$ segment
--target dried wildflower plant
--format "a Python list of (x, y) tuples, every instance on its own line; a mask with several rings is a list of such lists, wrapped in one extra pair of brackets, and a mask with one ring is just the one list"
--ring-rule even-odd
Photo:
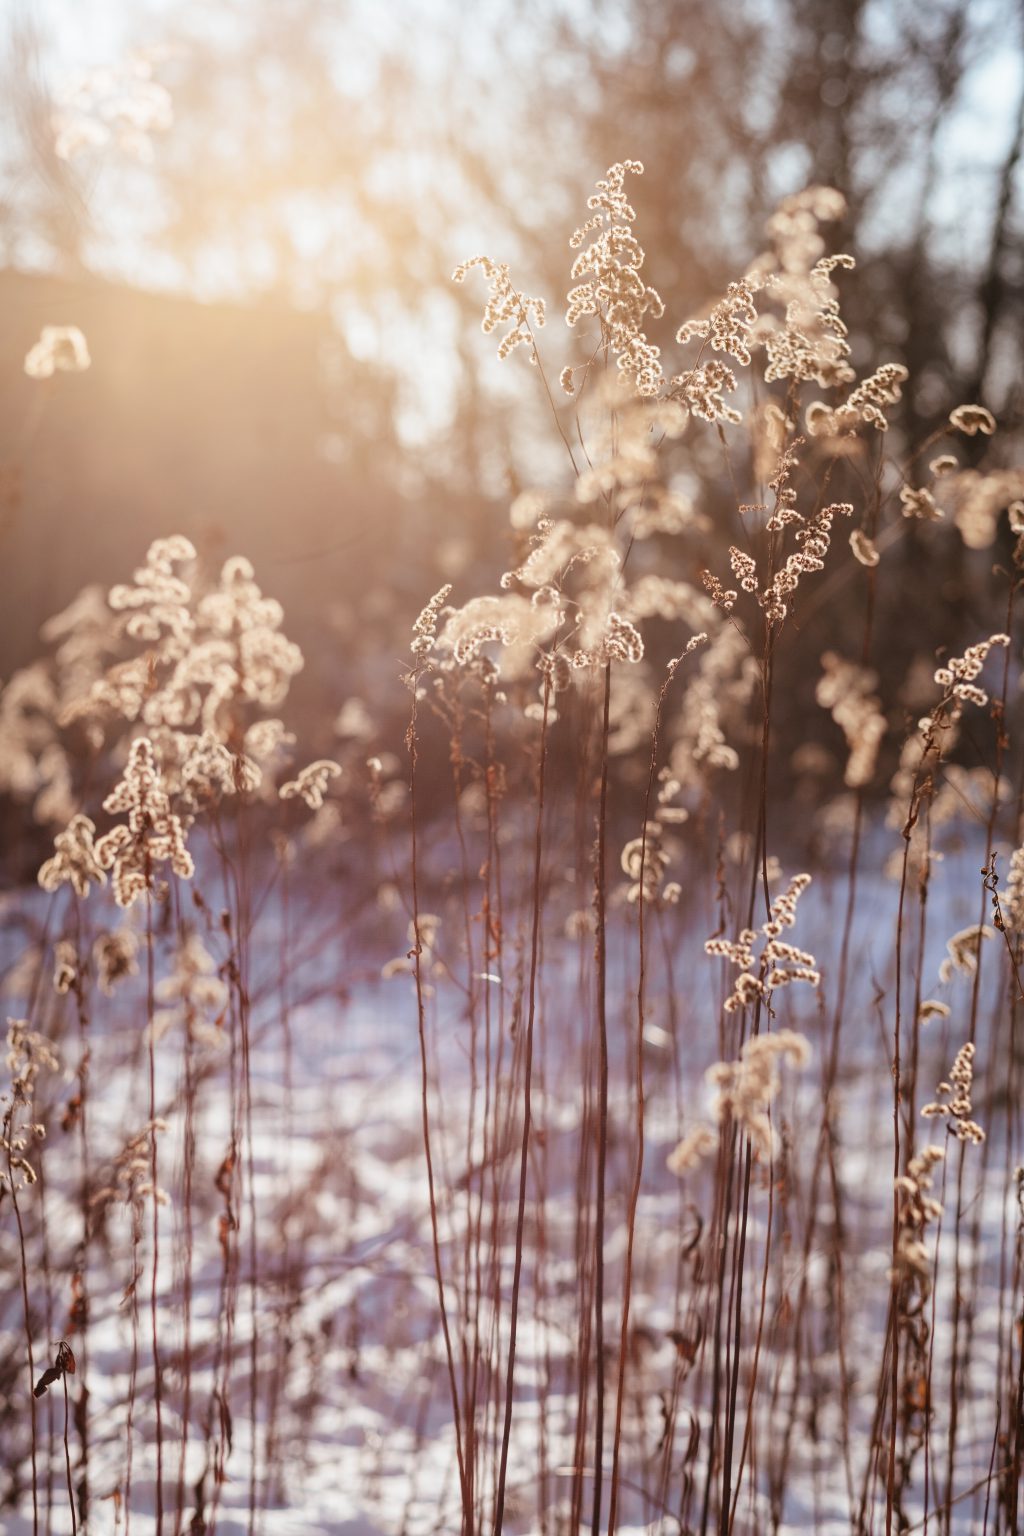
[(985, 1140), (985, 1132), (972, 1117), (972, 1101), (975, 1047), (972, 1042), (967, 1042), (958, 1052), (950, 1072), (949, 1080), (940, 1082), (937, 1088), (937, 1100), (924, 1106), (921, 1111), (923, 1118), (942, 1118), (946, 1120), (948, 1132), (959, 1141), (979, 1144)]
[(25, 357), (24, 370), (29, 377), (35, 379), (48, 379), (58, 372), (81, 372), (89, 368), (91, 360), (85, 336), (77, 326), (43, 326), (40, 338), (33, 346)]
[(536, 349), (532, 326), (543, 327), (545, 320), (545, 304), (543, 300), (520, 293), (512, 284), (509, 265), (492, 261), (488, 256), (477, 255), (458, 265), (452, 275), (452, 280), (461, 284), (472, 269), (479, 267), (488, 283), (489, 294), (481, 327), (486, 335), (498, 329), (504, 329), (498, 348), (498, 358), (503, 361), (520, 345), (528, 346), (531, 361), (536, 362)]
[(21, 1019), (9, 1019), (6, 1040), (7, 1047), (6, 1064), (10, 1079), (9, 1089), (0, 1098), (0, 1103), (6, 1104), (0, 1125), (0, 1197), (6, 1188), (16, 1193), (19, 1188), (36, 1183), (37, 1178), (35, 1167), (27, 1154), (32, 1146), (44, 1141), (45, 1126), (31, 1116), (38, 1076), (42, 1073), (58, 1071), (60, 1062), (51, 1042)]
[(896, 1188), (899, 1193), (898, 1232), (895, 1255), (895, 1276), (918, 1294), (922, 1300), (926, 1300), (932, 1291), (932, 1261), (926, 1241), (926, 1230), (929, 1224), (942, 1216), (942, 1206), (932, 1193), (934, 1169), (945, 1157), (942, 1147), (927, 1145), (909, 1161), (905, 1174), (896, 1179)]
[(984, 940), (994, 937), (995, 930), (986, 924), (975, 924), (958, 931), (947, 942), (947, 955), (940, 964), (939, 977), (943, 984), (950, 982), (957, 973), (971, 977), (977, 972), (981, 945)]
[(997, 916), (1004, 929), (1016, 933), (1024, 932), (1024, 845), (1011, 854), (1005, 894), (997, 909)]
[(578, 251), (570, 272), (573, 285), (567, 296), (566, 323), (572, 328), (584, 317), (596, 317), (600, 327), (600, 343), (615, 360), (621, 378), (642, 398), (653, 398), (661, 392), (663, 379), (659, 348), (650, 342), (643, 327), (647, 316), (657, 320), (665, 311), (660, 295), (640, 276), (647, 257), (632, 228), (637, 215), (625, 194), (625, 179), (628, 174), (643, 175), (643, 166), (639, 161), (628, 160), (612, 164), (588, 200), (590, 215), (572, 235), (569, 248)]
[(698, 1124), (686, 1133), (666, 1159), (666, 1165), (670, 1171), (678, 1176), (682, 1176), (698, 1167), (702, 1161), (714, 1153), (718, 1145), (718, 1137), (712, 1127), (702, 1124)]
[(87, 897), (91, 881), (102, 885), (106, 880), (105, 867), (98, 854), (95, 841), (96, 825), (89, 817), (80, 814), (73, 817), (67, 828), (55, 838), (55, 854), (41, 866), (37, 879), (43, 889), (52, 892), (67, 882), (78, 897)]
[(137, 934), (129, 927), (123, 926), (115, 930), (99, 934), (93, 943), (92, 962), (101, 992), (109, 997), (121, 982), (138, 974), (138, 962), (139, 940)]
[(226, 794), (254, 792), (262, 778), (262, 767), (289, 737), (279, 719), (252, 718), (253, 709), (275, 709), (285, 700), (291, 680), (303, 666), (301, 651), (280, 632), (284, 614), (279, 603), (261, 593), (249, 561), (237, 556), (224, 563), (217, 585), (199, 592), (178, 568), (194, 564), (196, 551), (189, 540), (178, 535), (154, 542), (131, 582), (112, 588), (109, 606), (121, 615), (124, 637), (145, 647), (135, 658), (112, 665), (67, 712), (68, 720), (139, 723), (148, 731), (171, 794), (184, 791), (197, 803)]
[(745, 1042), (738, 1061), (717, 1063), (707, 1070), (707, 1081), (716, 1090), (713, 1111), (717, 1122), (731, 1122), (749, 1137), (755, 1155), (767, 1161), (775, 1148), (771, 1122), (771, 1107), (781, 1087), (781, 1064), (785, 1061), (800, 1070), (810, 1062), (810, 1044), (803, 1035), (791, 1030), (782, 1031), (754, 1036)]
[(164, 888), (156, 879), (157, 868), (166, 862), (180, 879), (191, 879), (195, 866), (186, 845), (186, 835), (180, 816), (173, 812), (154, 754), (152, 742), (144, 736), (133, 741), (123, 778), (104, 801), (104, 809), (115, 814), (124, 813), (128, 820), (118, 824), (96, 842), (96, 856), (101, 867), (112, 871), (112, 885), (116, 902), (120, 907), (130, 907), (141, 895), (161, 897)]
[[(772, 901), (769, 917), (759, 930), (743, 929), (735, 941), (714, 937), (704, 943), (705, 954), (725, 959), (740, 972), (724, 1005), (726, 1013), (733, 1012), (762, 1000), (769, 1006), (773, 990), (799, 981), (817, 987), (821, 979), (814, 956), (782, 939), (783, 932), (795, 925), (798, 900), (811, 882), (810, 874), (800, 874), (791, 879), (785, 891)], [(760, 954), (755, 957), (755, 945), (761, 942)]]
[(845, 661), (833, 652), (822, 654), (823, 675), (817, 686), (816, 697), (818, 704), (829, 710), (834, 721), (843, 731), (850, 752), (844, 776), (846, 786), (858, 789), (869, 783), (874, 773), (880, 745), (886, 729), (886, 724), (875, 689), (879, 680), (874, 672)]
[(155, 997), (158, 1006), (153, 1023), (154, 1038), (158, 1038), (174, 1027), (181, 1025), (192, 1043), (220, 1048), (225, 1042), (220, 1027), (229, 997), (228, 986), (219, 973), (218, 965), (198, 934), (194, 931), (187, 933), (176, 948), (173, 969), (156, 984)]
[(282, 799), (301, 798), (310, 809), (318, 809), (322, 807), (331, 780), (341, 773), (340, 765), (332, 760), (318, 760), (309, 764), (299, 772), (295, 780), (290, 781), (281, 786), (279, 793)]
[(962, 657), (953, 657), (935, 672), (934, 679), (945, 691), (944, 700), (959, 705), (970, 702), (982, 708), (989, 703), (989, 694), (976, 683), (993, 648), (1007, 648), (1010, 644), (1009, 636), (1003, 633), (996, 634), (967, 648)]

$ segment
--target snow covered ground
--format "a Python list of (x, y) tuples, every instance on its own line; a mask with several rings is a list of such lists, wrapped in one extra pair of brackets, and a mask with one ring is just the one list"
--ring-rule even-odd
[[(251, 1111), (246, 1108), (239, 1030), (230, 1018), (205, 1017), (192, 1049), (192, 1113), (186, 1112), (184, 1023), (172, 1017), (155, 1041), (160, 1261), (155, 1283), (162, 1382), (163, 1529), (271, 1535), (457, 1532), (461, 1528), (453, 1413), (438, 1307), (423, 1142), (419, 1038), (412, 978), (381, 968), (407, 949), (406, 915), (370, 908), (339, 920), (317, 902), (265, 905), (251, 943)], [(773, 1114), (778, 1150), (771, 1171), (755, 1163), (749, 1201), (737, 1444), (758, 1373), (735, 1530), (848, 1532), (864, 1483), (883, 1358), (892, 1246), (892, 1023), (896, 884), (862, 879), (834, 1097), (842, 1272), (836, 1273), (836, 1204), (823, 1163), (815, 1176), (845, 883), (818, 880), (804, 899), (796, 939), (816, 954), (824, 972), (821, 1003), (811, 990), (789, 989), (777, 1024), (807, 1034), (814, 1052), (803, 1072), (787, 1071)], [(39, 1027), (58, 1035), (64, 1073), (41, 1085), (48, 1131), (39, 1183), (21, 1192), (36, 1375), (67, 1336), (79, 1356), (71, 1403), (87, 1387), (89, 1531), (156, 1530), (157, 1423), (151, 1338), (152, 1201), (144, 1191), (133, 1226), (115, 1159), (149, 1120), (144, 974), (93, 1000), (83, 1036), (70, 998), (48, 1000)], [(665, 1157), (711, 1102), (702, 1071), (718, 1057), (718, 966), (701, 952), (708, 927), (669, 914), (664, 957), (651, 965), (645, 1030), (646, 1159), (636, 1227), (628, 1377), (623, 1412), (621, 1532), (699, 1530), (711, 1413), (710, 1337), (690, 1343), (696, 1314), (710, 1317), (712, 1166), (673, 1175)], [(551, 939), (540, 986), (522, 1299), (505, 1525), (515, 1532), (568, 1531), (581, 1313), (580, 1158), (592, 1124), (591, 940)], [(480, 1473), (493, 1489), (501, 1422), (518, 1187), (518, 1118), (498, 1167), (480, 1178), (484, 1080), (494, 1082), (502, 1035), (505, 1079), (521, 1095), (524, 947), (509, 944), (504, 972), (471, 970), (457, 918), (445, 910), (427, 1013), (429, 1104), (443, 1276), (458, 1357), (475, 1284), (466, 1260), (481, 1190), (499, 1225), (479, 1241), (500, 1277), (500, 1314), (480, 1368)], [(934, 1410), (928, 1461), (933, 1511), (944, 1488), (956, 1264), (962, 1279), (959, 1341), (970, 1335), (970, 1366), (958, 1388), (954, 1532), (982, 1530), (1013, 1300), (1008, 1283), (1016, 1221), (1005, 1105), (998, 1102), (987, 1046), (1007, 1032), (1002, 959), (991, 943), (984, 956), (975, 1112), (991, 1135), (967, 1150), (960, 1240), (955, 1252), (956, 1151), (948, 1159), (934, 1306)], [(64, 1397), (59, 1383), (36, 1405), (38, 1525), (32, 1520), (29, 1412), (16, 1228), (8, 1199), (0, 1209), (3, 1528), (10, 1536), (71, 1531), (64, 1458)], [(615, 1402), (626, 1215), (634, 1152), (635, 932), (614, 916), (608, 1002), (612, 1056), (605, 1262), (607, 1425)], [(950, 857), (929, 912), (922, 977), (953, 1011), (922, 1029), (918, 1103), (930, 1099), (964, 1038), (972, 978), (961, 975), (937, 992), (946, 938), (979, 910), (978, 859)], [(19, 1017), (30, 972), (16, 909), (44, 919), (46, 908), (7, 900), (8, 1013)], [(89, 1045), (87, 1132), (61, 1129), (84, 1041)], [(90, 1305), (86, 1331), (69, 1332), (72, 1277), (79, 1270)], [(927, 1451), (916, 1459), (905, 1513), (919, 1520)], [(865, 1529), (884, 1528), (884, 1483), (872, 1485)], [(583, 1514), (589, 1525), (594, 1441), (584, 1444)], [(491, 989), (491, 1077), (478, 1024)], [(770, 1208), (764, 1336), (755, 1350)], [(81, 1434), (71, 1425), (72, 1480), (82, 1478)], [(172, 963), (172, 938), (158, 939), (158, 979)], [(922, 1122), (918, 1141), (945, 1139), (942, 1123)], [(83, 1249), (83, 1173), (92, 1231)], [(801, 1340), (800, 1379), (794, 1396), (794, 1339)], [(613, 1438), (605, 1428), (605, 1497)]]

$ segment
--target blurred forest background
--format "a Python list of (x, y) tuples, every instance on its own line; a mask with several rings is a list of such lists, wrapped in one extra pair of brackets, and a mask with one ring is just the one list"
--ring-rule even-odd
[[(553, 378), (580, 346), (559, 318), (571, 260), (567, 243), (595, 179), (612, 160), (634, 156), (647, 167), (634, 192), (649, 278), (667, 302), (658, 340), (670, 351), (676, 327), (722, 291), (762, 249), (764, 222), (779, 198), (812, 182), (840, 188), (850, 209), (834, 247), (855, 252), (859, 270), (841, 283), (857, 373), (893, 360), (912, 374), (891, 452), (926, 438), (961, 401), (983, 401), (1001, 421), (987, 463), (1017, 462), (1022, 424), (1024, 5), (1010, 0), (737, 0), (725, 7), (698, 0), (486, 0), (467, 11), (450, 0), (261, 0), (90, 5), (13, 2), (6, 11), (0, 216), (0, 556), (7, 579), (0, 628), (0, 678), (36, 655), (40, 626), (86, 583), (123, 579), (156, 535), (185, 532), (209, 560), (245, 552), (308, 656), (298, 704), (327, 722), (354, 686), (400, 720), (407, 704), (396, 683), (412, 618), (443, 579), (459, 602), (511, 563), (507, 502), (520, 488), (567, 480), (542, 391), (522, 356), (503, 366), (479, 330), (481, 291), (451, 286), (452, 266), (478, 250), (510, 263), (521, 287), (550, 301), (540, 348)], [(992, 551), (970, 552), (955, 532), (929, 543), (929, 574), (916, 523), (905, 527), (878, 591), (875, 648), (901, 677), (915, 655), (998, 626), (989, 610)], [(21, 365), (44, 323), (81, 325), (94, 359), (89, 372), (37, 385)], [(707, 468), (700, 496), (723, 552), (732, 537), (736, 495), (721, 464)], [(845, 634), (841, 579), (811, 616), (821, 641), (855, 655), (860, 634)], [(806, 701), (797, 685), (783, 702), (796, 732)], [(698, 582), (707, 547), (679, 575)]]

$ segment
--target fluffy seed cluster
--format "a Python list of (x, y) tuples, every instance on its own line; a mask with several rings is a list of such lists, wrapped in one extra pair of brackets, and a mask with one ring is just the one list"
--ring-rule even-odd
[[(707, 940), (704, 947), (707, 954), (724, 958), (739, 970), (732, 993), (724, 1004), (726, 1012), (733, 1012), (767, 996), (774, 989), (800, 980), (816, 987), (821, 979), (814, 956), (781, 939), (783, 932), (795, 925), (798, 899), (811, 882), (810, 874), (801, 874), (793, 877), (785, 891), (772, 902), (769, 919), (758, 930), (742, 929), (736, 941), (717, 938)], [(760, 938), (762, 944), (761, 955), (755, 960), (754, 947)]]
[(228, 1005), (228, 986), (217, 972), (217, 964), (197, 933), (189, 932), (177, 949), (173, 971), (158, 982), (156, 988), (156, 998), (161, 1007), (154, 1020), (155, 1032), (162, 1034), (174, 1026), (181, 1025), (193, 1043), (218, 1046), (224, 1041), (215, 1021)]
[(664, 874), (670, 862), (670, 855), (664, 845), (665, 825), (681, 824), (688, 820), (689, 812), (683, 807), (672, 803), (681, 791), (682, 785), (669, 769), (664, 768), (659, 772), (658, 781), (656, 818), (648, 819), (643, 833), (625, 844), (619, 861), (630, 882), (626, 889), (626, 901), (636, 905), (642, 900), (645, 905), (659, 902), (664, 905), (676, 904), (681, 894), (681, 887), (674, 881), (663, 884)]
[[(169, 1196), (162, 1188), (153, 1186), (151, 1175), (154, 1140), (157, 1134), (167, 1132), (167, 1122), (157, 1117), (146, 1123), (135, 1136), (130, 1138), (114, 1159), (113, 1169), (114, 1183), (97, 1191), (93, 1198), (93, 1204), (101, 1204), (119, 1198), (132, 1210), (137, 1233), (141, 1233), (141, 1216), (146, 1199), (151, 1198), (159, 1205), (169, 1205)], [(122, 1306), (130, 1301), (139, 1277), (138, 1271), (133, 1277), (122, 1298)]]
[(24, 372), (33, 379), (45, 379), (53, 376), (55, 372), (82, 372), (90, 366), (91, 360), (85, 336), (79, 328), (74, 326), (47, 326), (43, 327), (40, 337), (27, 354), (24, 361)]
[(710, 1126), (699, 1124), (694, 1127), (682, 1138), (666, 1160), (666, 1165), (671, 1172), (679, 1176), (691, 1171), (716, 1150), (718, 1138), (715, 1132)]
[(36, 1183), (36, 1171), (26, 1154), (31, 1146), (45, 1139), (45, 1126), (31, 1119), (16, 1121), (16, 1114), (30, 1110), (38, 1075), (44, 1071), (57, 1071), (59, 1060), (50, 1042), (42, 1035), (32, 1030), (26, 1020), (8, 1019), (6, 1064), (10, 1077), (10, 1090), (0, 1098), (7, 1105), (0, 1124), (0, 1197), (6, 1187), (16, 1189)]
[[(768, 331), (764, 341), (768, 361), (764, 376), (767, 382), (790, 379), (795, 383), (815, 381), (826, 388), (850, 382), (855, 377), (848, 360), (850, 353), (847, 328), (840, 315), (838, 296), (831, 277), (835, 270), (854, 268), (854, 258), (844, 254), (819, 257), (808, 271), (801, 270), (799, 245), (789, 242), (780, 253), (784, 271), (769, 278), (768, 286), (786, 302), (784, 324)], [(792, 209), (793, 218), (804, 224), (816, 247), (820, 247), (816, 215), (807, 207), (802, 212)]]
[(413, 655), (420, 657), (426, 656), (434, 646), (438, 619), (452, 589), (450, 583), (442, 586), (422, 610), (413, 626), (414, 637), (410, 646)]
[(495, 262), (486, 256), (478, 255), (458, 265), (451, 276), (454, 282), (462, 283), (473, 268), (480, 267), (488, 283), (489, 292), (481, 327), (485, 334), (490, 334), (497, 329), (507, 327), (499, 342), (498, 357), (502, 361), (521, 345), (529, 346), (531, 359), (535, 360), (534, 343), (530, 320), (531, 312), (537, 327), (543, 327), (545, 320), (545, 304), (543, 299), (523, 295), (512, 285), (509, 264)]
[(96, 828), (92, 820), (85, 815), (76, 814), (68, 825), (55, 839), (55, 853), (39, 870), (38, 881), (44, 890), (54, 892), (64, 883), (70, 884), (76, 895), (83, 897), (88, 895), (91, 880), (100, 885), (105, 883), (106, 875), (98, 854), (94, 839)]
[(962, 1142), (981, 1144), (985, 1139), (985, 1132), (972, 1117), (972, 1100), (975, 1046), (969, 1041), (958, 1052), (951, 1069), (949, 1081), (940, 1082), (937, 1089), (937, 1101), (924, 1106), (920, 1113), (926, 1118), (946, 1118), (949, 1133)]
[(226, 795), (254, 792), (258, 787), (263, 776), (256, 762), (244, 753), (234, 753), (208, 728), (198, 736), (173, 734), (173, 752), (165, 752), (163, 758), (178, 762), (177, 786), (185, 806), (192, 812)]
[(954, 700), (973, 703), (984, 707), (988, 702), (988, 693), (975, 684), (975, 680), (980, 674), (992, 649), (996, 647), (1007, 648), (1010, 643), (1009, 637), (1002, 633), (997, 633), (967, 649), (962, 657), (952, 658), (935, 672), (934, 681), (946, 690), (947, 696)]
[[(240, 717), (250, 706), (277, 707), (285, 698), (292, 678), (304, 666), (301, 651), (281, 633), (283, 610), (276, 600), (265, 597), (255, 580), (252, 564), (242, 556), (225, 561), (217, 586), (197, 597), (175, 566), (191, 562), (196, 552), (188, 539), (176, 536), (154, 542), (131, 583), (113, 587), (109, 600), (114, 611), (126, 613), (125, 634), (148, 645), (144, 653), (109, 670), (75, 712), (84, 718), (100, 713), (143, 722), (153, 733), (160, 731), (161, 764), (174, 782), (177, 768), (192, 750), (193, 739), (182, 734), (194, 726), (213, 733), (219, 740), (257, 755)], [(222, 789), (227, 789), (229, 775), (218, 775)], [(255, 724), (265, 736), (266, 720)]]
[[(996, 538), (1000, 517), (1003, 511), (1012, 509), (1024, 493), (1024, 472), (1018, 467), (983, 472), (978, 470), (963, 470), (944, 479), (941, 484), (943, 496), (950, 508), (953, 520), (966, 546), (971, 549), (985, 549), (990, 547)], [(1019, 532), (1012, 524), (1021, 518), (1013, 511), (1010, 518), (1011, 531)]]
[(908, 1163), (906, 1174), (896, 1179), (896, 1188), (900, 1195), (898, 1218), (898, 1235), (895, 1256), (895, 1278), (910, 1285), (925, 1301), (930, 1296), (932, 1285), (932, 1270), (929, 1252), (925, 1239), (927, 1225), (942, 1215), (942, 1205), (931, 1193), (935, 1167), (945, 1159), (943, 1148), (929, 1144)]
[(111, 932), (106, 932), (98, 936), (93, 945), (93, 963), (100, 988), (105, 996), (111, 996), (119, 982), (138, 973), (137, 957), (139, 945), (138, 937), (131, 928), (123, 927)]
[(78, 979), (78, 957), (75, 945), (68, 940), (59, 940), (54, 947), (54, 962), (53, 985), (57, 994), (64, 995), (71, 991)]
[(833, 408), (816, 401), (809, 406), (805, 416), (808, 432), (813, 436), (841, 437), (859, 431), (862, 426), (868, 425), (883, 433), (889, 426), (888, 411), (902, 399), (902, 387), (908, 376), (908, 370), (901, 364), (884, 364), (854, 389), (842, 403)]
[(640, 276), (646, 255), (631, 227), (637, 217), (624, 192), (626, 174), (643, 174), (643, 164), (629, 159), (612, 165), (587, 202), (592, 214), (571, 237), (570, 248), (579, 251), (571, 270), (572, 287), (567, 296), (566, 322), (571, 327), (587, 315), (599, 319), (602, 341), (615, 358), (622, 378), (643, 398), (657, 397), (664, 382), (659, 350), (645, 335), (644, 322), (648, 315), (657, 320), (665, 311), (660, 295)]
[(987, 436), (993, 435), (996, 429), (995, 417), (984, 407), (976, 404), (966, 404), (957, 407), (950, 413), (949, 422), (954, 429), (968, 436), (974, 436), (980, 433)]
[(928, 489), (905, 486), (899, 490), (902, 514), (905, 518), (927, 521), (940, 520), (944, 515), (936, 502), (934, 495)]
[[(725, 589), (718, 577), (708, 570), (702, 570), (701, 579), (715, 606), (721, 608), (723, 612), (730, 613), (738, 597), (738, 591)], [(729, 550), (731, 560), (733, 553), (733, 549)]]
[(1011, 855), (1005, 896), (1001, 904), (1001, 916), (1006, 929), (1018, 932), (1024, 931), (1024, 845)]
[(300, 797), (310, 809), (318, 809), (323, 806), (325, 794), (331, 779), (341, 774), (340, 765), (332, 760), (317, 760), (303, 768), (294, 780), (282, 785), (279, 792), (280, 798), (285, 799)]
[(886, 723), (879, 701), (874, 692), (878, 680), (875, 673), (844, 660), (832, 651), (822, 654), (823, 675), (817, 684), (816, 697), (818, 704), (830, 711), (833, 719), (843, 732), (850, 752), (844, 777), (848, 787), (857, 788), (868, 784), (873, 776), (881, 741), (885, 733)]
[(810, 1059), (810, 1046), (805, 1036), (790, 1030), (750, 1037), (742, 1048), (739, 1061), (717, 1063), (707, 1070), (706, 1079), (716, 1090), (713, 1112), (718, 1123), (730, 1120), (749, 1137), (755, 1154), (767, 1161), (773, 1150), (773, 1138), (770, 1114), (771, 1106), (781, 1086), (781, 1064), (785, 1060), (798, 1069), (806, 1066)]
[(735, 424), (742, 420), (741, 413), (727, 403), (724, 395), (734, 393), (738, 385), (736, 375), (728, 366), (719, 360), (714, 359), (671, 378), (668, 397), (680, 402), (691, 415), (713, 424), (720, 423)]
[(849, 540), (852, 552), (859, 563), (869, 568), (877, 566), (880, 560), (879, 550), (873, 540), (862, 529), (855, 529), (850, 532)]
[(727, 354), (743, 365), (750, 366), (753, 333), (758, 317), (753, 295), (763, 286), (763, 280), (753, 275), (749, 275), (743, 279), (729, 284), (725, 294), (711, 309), (706, 318), (688, 320), (679, 329), (676, 337), (677, 343), (684, 344), (695, 338), (699, 338), (710, 346), (713, 351)]
[(796, 530), (795, 539), (801, 547), (789, 556), (758, 598), (769, 624), (781, 624), (787, 615), (789, 604), (802, 575), (822, 570), (830, 544), (832, 524), (836, 515), (851, 517), (854, 509), (851, 503), (836, 503), (822, 509), (810, 520)]
[(143, 895), (160, 892), (155, 875), (157, 866), (167, 863), (179, 878), (188, 879), (194, 874), (194, 864), (185, 842), (185, 833), (180, 817), (171, 811), (170, 802), (155, 759), (152, 742), (145, 736), (133, 741), (123, 777), (104, 801), (104, 809), (114, 814), (126, 814), (127, 821), (116, 825), (96, 842), (96, 856), (101, 867), (112, 871), (112, 886), (117, 905), (128, 908)]
[(940, 981), (945, 984), (951, 981), (956, 973), (972, 976), (977, 972), (981, 944), (984, 940), (994, 937), (994, 930), (986, 924), (969, 926), (955, 933), (947, 942), (947, 955), (940, 964), (939, 973)]
[(702, 656), (699, 671), (688, 683), (678, 715), (671, 765), (674, 775), (687, 788), (703, 786), (711, 773), (718, 770), (735, 771), (739, 765), (739, 755), (727, 738), (727, 730), (743, 718), (757, 683), (757, 664), (749, 653), (744, 636), (733, 625), (723, 625), (712, 636)]
[(441, 638), (451, 652), (455, 665), (470, 666), (483, 655), (487, 646), (495, 644), (502, 646), (501, 670), (508, 677), (521, 676), (534, 666), (539, 648), (556, 630), (563, 616), (558, 605), (539, 604), (520, 594), (510, 592), (499, 595), (484, 595), (471, 599), (448, 617)]

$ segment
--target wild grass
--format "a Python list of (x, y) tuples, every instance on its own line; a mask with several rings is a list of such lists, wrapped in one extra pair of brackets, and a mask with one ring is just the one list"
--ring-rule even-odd
[[(83, 597), (49, 628), (49, 656), (9, 680), (0, 707), (7, 795), (55, 836), (35, 893), (12, 888), (2, 911), (8, 1031), (1, 1208), (3, 1503), (8, 1530), (464, 1532), (1018, 1531), (1024, 1400), (1024, 1186), (1019, 1024), (1024, 923), (1017, 595), (1024, 563), (1024, 472), (980, 457), (997, 424), (970, 401), (924, 446), (899, 442), (903, 368), (876, 358), (855, 372), (838, 291), (853, 260), (826, 248), (842, 200), (820, 188), (788, 200), (770, 224), (768, 251), (676, 335), (674, 363), (648, 334), (667, 304), (647, 282), (623, 162), (601, 179), (576, 235), (567, 317), (578, 336), (557, 387), (537, 337), (545, 306), (517, 289), (507, 265), (474, 258), (491, 286), (483, 330), (504, 329), (498, 355), (532, 363), (566, 462), (562, 485), (522, 492), (511, 509), (513, 556), (493, 592), (456, 592), (447, 581), (404, 628), (405, 743), (358, 705), (306, 747), (289, 731), (287, 693), (304, 660), (242, 555), (211, 576), (183, 536), (158, 541), (129, 580)], [(962, 564), (975, 596), (958, 633), (906, 636), (907, 676), (885, 655), (908, 581), (939, 568), (935, 551)], [(89, 354), (51, 338), (39, 387)]]

